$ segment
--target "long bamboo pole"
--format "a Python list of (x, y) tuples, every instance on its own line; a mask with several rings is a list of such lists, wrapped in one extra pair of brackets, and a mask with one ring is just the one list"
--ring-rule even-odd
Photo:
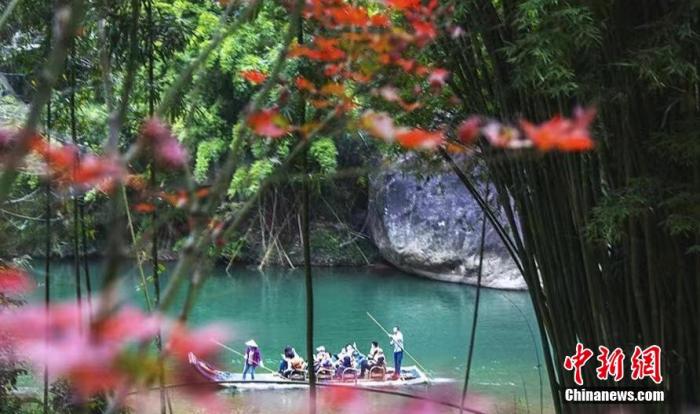
[[(400, 347), (404, 353), (405, 352), (407, 356), (413, 360), (420, 369), (424, 371), (426, 375), (430, 376), (428, 370), (424, 367), (420, 363), (414, 356), (403, 347), (401, 345)], [(367, 315), (387, 336), (392, 337), (392, 336), (374, 317), (368, 312), (366, 312)]]
[[(232, 352), (237, 355), (242, 357), (245, 358), (244, 354), (216, 340), (210, 338), (210, 341), (215, 344), (227, 350)], [(276, 374), (277, 374), (277, 372), (265, 366), (261, 363), (260, 367), (271, 373)]]

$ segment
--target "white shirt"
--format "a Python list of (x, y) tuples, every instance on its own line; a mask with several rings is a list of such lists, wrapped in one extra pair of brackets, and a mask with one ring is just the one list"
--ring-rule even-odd
[(402, 333), (399, 331), (392, 335), (392, 338), (391, 343), (394, 347), (394, 352), (398, 352), (403, 351), (404, 347), (404, 342)]

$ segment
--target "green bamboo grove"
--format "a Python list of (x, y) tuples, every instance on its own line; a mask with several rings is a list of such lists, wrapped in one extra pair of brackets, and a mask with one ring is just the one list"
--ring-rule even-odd
[[(664, 389), (668, 391), (666, 408), (645, 406), (642, 410), (674, 412), (700, 403), (700, 304), (700, 165), (698, 52), (700, 48), (697, 2), (683, 1), (672, 8), (664, 2), (645, 1), (583, 2), (517, 1), (488, 2), (468, 1), (458, 7), (458, 18), (468, 33), (456, 40), (446, 40), (436, 53), (447, 61), (454, 73), (453, 84), (467, 112), (486, 112), (516, 121), (521, 116), (542, 121), (554, 113), (565, 113), (578, 103), (595, 102), (599, 115), (596, 128), (597, 150), (589, 155), (551, 155), (515, 160), (491, 152), (485, 157), (489, 174), (495, 184), (511, 235), (537, 314), (556, 408), (561, 412), (589, 412), (596, 407), (567, 405), (563, 399), (563, 388), (574, 386), (572, 375), (563, 368), (564, 357), (573, 354), (578, 341), (597, 351), (597, 346), (622, 347), (628, 356), (635, 346), (659, 345), (663, 351)], [(618, 383), (596, 381), (594, 364), (587, 364), (585, 374), (588, 386), (641, 386), (628, 378)]]

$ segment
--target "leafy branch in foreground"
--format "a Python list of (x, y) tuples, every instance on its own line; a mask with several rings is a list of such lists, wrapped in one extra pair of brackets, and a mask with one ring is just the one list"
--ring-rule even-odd
[[(108, 413), (123, 405), (129, 388), (154, 385), (161, 362), (173, 363), (177, 368), (188, 364), (186, 350), (202, 350), (200, 340), (181, 330), (209, 273), (211, 250), (220, 251), (225, 243), (243, 230), (248, 214), (271, 185), (292, 174), (309, 149), (326, 173), (335, 172), (333, 137), (346, 130), (364, 131), (386, 143), (417, 151), (472, 152), (480, 137), (493, 148), (513, 156), (536, 153), (589, 151), (595, 146), (588, 130), (595, 111), (577, 109), (571, 118), (557, 116), (538, 125), (523, 120), (517, 125), (477, 115), (455, 120), (451, 126), (436, 126), (412, 121), (419, 111), (426, 120), (440, 111), (428, 104), (437, 97), (455, 99), (445, 87), (451, 75), (446, 69), (421, 63), (420, 55), (441, 36), (461, 36), (464, 32), (449, 21), (453, 7), (436, 1), (390, 0), (365, 7), (337, 0), (296, 1), (290, 5), (280, 5), (287, 13), (286, 30), (269, 65), (235, 74), (254, 89), (232, 122), (232, 139), (225, 147), (211, 148), (224, 158), (209, 186), (199, 187), (191, 170), (192, 157), (171, 124), (186, 123), (187, 115), (179, 117), (173, 107), (205, 70), (213, 53), (254, 18), (259, 3), (228, 2), (204, 47), (180, 69), (152, 117), (140, 121), (136, 133), (125, 126), (134, 104), (140, 4), (130, 2), (131, 21), (119, 102), (113, 102), (110, 51), (101, 51), (101, 67), (109, 117), (103, 155), (75, 145), (51, 143), (38, 132), (38, 115), (60, 73), (63, 60), (82, 15), (72, 13), (59, 29), (45, 84), (40, 87), (24, 128), (0, 134), (2, 169), (0, 201), (4, 201), (21, 165), (27, 174), (44, 177), (65, 197), (97, 191), (110, 201), (107, 226), (119, 227), (128, 201), (127, 190), (139, 197), (138, 212), (153, 213), (164, 199), (175, 207), (158, 218), (164, 221), (176, 208), (187, 217), (188, 231), (183, 248), (155, 312), (168, 312), (184, 284), (187, 294), (176, 323), (155, 314), (150, 317), (121, 304), (117, 291), (126, 250), (140, 245), (134, 230), (131, 247), (119, 231), (110, 234), (103, 288), (94, 314), (84, 315), (68, 305), (53, 305), (47, 318), (34, 307), (27, 307), (19, 317), (1, 320), (6, 328), (19, 332), (17, 320), (30, 327), (57, 323), (53, 318), (64, 315), (72, 327), (54, 326), (61, 339), (50, 351), (45, 347), (46, 336), (36, 328), (27, 332), (18, 343), (37, 367), (45, 356), (53, 363), (60, 359), (54, 352), (72, 348), (91, 358), (64, 358), (59, 366), (49, 366), (51, 371), (69, 376), (84, 398), (103, 392), (109, 395)], [(273, 168), (262, 171), (253, 191), (234, 193), (238, 203), (232, 203), (230, 190), (245, 151), (262, 142), (269, 145), (285, 140), (290, 144)], [(152, 357), (151, 341), (162, 330), (166, 341), (163, 355)], [(153, 166), (166, 178), (161, 182), (143, 179)], [(211, 397), (210, 389), (191, 389), (195, 396)], [(302, 28), (309, 39), (305, 44), (294, 40)], [(167, 370), (169, 380), (181, 376), (182, 370)], [(142, 237), (157, 234), (156, 220)], [(309, 108), (304, 117), (294, 116), (299, 107)], [(195, 166), (195, 172), (204, 170), (203, 162)], [(306, 256), (308, 265), (308, 235), (306, 231)], [(308, 186), (306, 169), (301, 180)], [(78, 329), (87, 318), (90, 326)], [(135, 324), (144, 330), (128, 330)]]

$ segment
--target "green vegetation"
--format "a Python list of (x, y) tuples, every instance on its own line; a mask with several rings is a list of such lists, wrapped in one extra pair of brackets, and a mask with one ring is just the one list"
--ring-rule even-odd
[[(553, 155), (517, 160), (487, 159), (488, 169), (502, 200), (512, 200), (514, 210), (507, 209), (510, 226), (521, 229), (511, 236), (537, 311), (543, 342), (551, 344), (548, 365), (555, 402), (560, 411), (577, 411), (563, 402), (562, 388), (574, 386), (571, 374), (563, 369), (564, 356), (573, 354), (577, 341), (592, 347), (613, 343), (630, 353), (634, 345), (660, 344), (664, 350), (667, 396), (676, 406), (697, 405), (700, 393), (698, 344), (700, 310), (691, 292), (700, 292), (698, 244), (700, 240), (700, 147), (697, 124), (700, 117), (698, 58), (700, 43), (698, 2), (682, 1), (671, 5), (645, 1), (622, 1), (566, 2), (532, 0), (492, 2), (462, 1), (457, 9), (459, 23), (470, 32), (434, 53), (448, 62), (455, 75), (454, 81), (464, 105), (459, 111), (478, 113), (485, 111), (513, 118), (543, 120), (578, 103), (595, 102), (600, 117), (596, 125), (597, 151), (585, 156)], [(596, 377), (592, 366), (585, 369), (588, 378)], [(628, 377), (619, 385), (634, 386)]]
[[(194, 179), (203, 187), (211, 184), (232, 142), (232, 127), (257, 87), (241, 78), (240, 72), (246, 70), (265, 70), (274, 59), (287, 23), (287, 10), (272, 2), (263, 2), (252, 19), (233, 36), (227, 38), (206, 62), (204, 71), (196, 76), (186, 93), (179, 97), (170, 115), (174, 131), (192, 155)], [(79, 37), (68, 65), (68, 75), (62, 79), (52, 99), (52, 136), (62, 142), (71, 141), (70, 90), (75, 92), (76, 129), (78, 141), (87, 148), (98, 151), (107, 133), (107, 100), (104, 91), (103, 67), (105, 53), (109, 56), (111, 67), (111, 83), (118, 88), (122, 86), (128, 69), (124, 63), (129, 57), (129, 38), (122, 35), (129, 30), (131, 11), (128, 2), (115, 2), (93, 10), (98, 20), (90, 19), (84, 30), (87, 35)], [(156, 56), (154, 69), (156, 94), (160, 94), (179, 75), (186, 63), (194, 58), (213, 34), (222, 10), (216, 2), (183, 1), (154, 1), (154, 26), (140, 28), (141, 43), (136, 60), (145, 62), (148, 43), (152, 43)], [(16, 32), (13, 45), (4, 44), (1, 51), (0, 76), (14, 91), (3, 91), (0, 109), (0, 124), (20, 124), (26, 110), (23, 101), (30, 97), (36, 84), (36, 63), (41, 62), (46, 52), (46, 19), (52, 12), (43, 4), (23, 0), (2, 32), (3, 36)], [(18, 237), (0, 239), (0, 248), (10, 256), (22, 254), (43, 255), (43, 197), (37, 176), (20, 177), (10, 197), (22, 201), (0, 211), (0, 231), (16, 233)], [(233, 208), (259, 190), (260, 183), (289, 155), (292, 139), (257, 141), (248, 149), (230, 184), (228, 193)], [(332, 181), (318, 181), (313, 188), (314, 207), (312, 213), (314, 221), (334, 226), (339, 218), (353, 231), (346, 196), (351, 193), (366, 199), (366, 187), (355, 187), (353, 179)], [(292, 244), (299, 243), (295, 214), (298, 205), (296, 184), (280, 181), (274, 191), (293, 205), (294, 209), (272, 210), (272, 201), (265, 198), (261, 201), (262, 209), (278, 217), (269, 224), (275, 228), (248, 232), (246, 255), (240, 259), (246, 261), (256, 261), (266, 253), (255, 248), (261, 245), (260, 234), (268, 231)], [(338, 169), (364, 166), (370, 159), (353, 153), (341, 154), (337, 145), (354, 146), (356, 137), (347, 137), (339, 144), (328, 137), (315, 141), (309, 151), (311, 173), (320, 177), (333, 175)], [(148, 112), (148, 73), (146, 65), (142, 65), (136, 76), (129, 109), (121, 133), (125, 138), (120, 142), (124, 148), (135, 140), (141, 122)], [(105, 197), (93, 192), (85, 208), (86, 225), (93, 251), (100, 251), (104, 240)], [(179, 215), (162, 230), (163, 254), (168, 258), (177, 249), (187, 217)], [(53, 252), (60, 256), (71, 256), (73, 252), (69, 239), (73, 228), (70, 220), (55, 221)], [(59, 217), (72, 218), (74, 206), (68, 204), (54, 206)], [(135, 214), (137, 236), (149, 224), (140, 216)], [(282, 92), (275, 90), (269, 100), (278, 100)], [(289, 74), (296, 73), (297, 67), (291, 65), (284, 70)], [(170, 179), (166, 174), (161, 180), (168, 183)], [(100, 27), (100, 17), (107, 23)], [(320, 196), (330, 204), (320, 203)]]
[[(184, 279), (189, 282), (182, 318), (187, 316), (208, 269), (200, 261), (208, 255), (227, 260), (291, 266), (306, 262), (306, 287), (311, 291), (311, 269), (302, 245), (313, 248), (314, 264), (367, 264), (377, 259), (361, 220), (368, 201), (367, 171), (402, 147), (413, 149), (441, 149), (418, 156), (427, 167), (445, 163), (458, 173), (474, 160), (491, 182), (505, 214), (505, 224), (490, 216), (526, 279), (537, 317), (556, 410), (563, 412), (584, 410), (565, 404), (562, 391), (576, 384), (561, 362), (581, 343), (622, 347), (629, 356), (634, 346), (662, 345), (668, 413), (700, 406), (700, 305), (700, 72), (700, 5), (694, 0), (667, 2), (638, 1), (472, 0), (450, 2), (446, 33), (425, 33), (437, 41), (394, 72), (390, 86), (371, 78), (380, 66), (369, 58), (353, 77), (367, 76), (368, 91), (349, 97), (344, 84), (334, 84), (303, 59), (284, 66), (289, 39), (301, 44), (310, 24), (294, 13), (278, 2), (262, 1), (239, 8), (236, 3), (189, 0), (134, 2), (89, 2), (75, 44), (69, 49), (65, 74), (58, 77), (47, 106), (33, 107), (52, 142), (77, 144), (84, 153), (105, 155), (109, 135), (124, 153), (143, 137), (142, 124), (164, 98), (167, 109), (159, 113), (191, 157), (193, 170), (185, 176), (157, 167), (148, 156), (126, 157), (130, 170), (144, 172), (127, 179), (152, 185), (127, 188), (112, 198), (95, 189), (80, 197), (57, 185), (47, 190), (40, 179), (22, 168), (7, 168), (0, 217), (0, 243), (1, 258), (42, 255), (46, 241), (53, 255), (80, 257), (80, 242), (108, 255), (107, 285), (115, 280), (121, 255), (158, 258), (137, 241), (158, 238), (162, 256), (178, 252), (181, 265), (162, 307), (170, 305)], [(27, 102), (43, 93), (42, 75), (60, 73), (58, 65), (44, 67), (52, 39), (73, 16), (58, 15), (57, 31), (51, 32), (52, 2), (29, 0), (11, 3), (17, 8), (0, 23), (0, 123), (16, 127), (27, 115)], [(480, 127), (466, 140), (454, 128), (470, 114), (498, 120), (497, 129), (512, 124), (511, 134), (522, 134), (519, 121), (541, 122), (589, 103), (596, 107), (595, 151), (575, 154), (544, 151), (533, 139), (495, 145)], [(322, 111), (310, 110), (329, 103), (290, 91), (300, 73), (346, 99), (348, 118), (329, 118), (337, 137), (323, 130), (311, 138), (303, 128), (323, 123)], [(373, 129), (391, 130), (383, 143), (367, 139), (356, 124), (364, 103), (391, 116), (374, 118)], [(261, 125), (274, 133), (259, 133), (247, 117), (264, 108), (295, 126), (284, 130), (269, 120)], [(18, 367), (6, 366), (0, 377), (0, 403), (13, 389)], [(271, 70), (270, 84), (244, 79), (240, 72)], [(452, 77), (428, 81), (424, 78), (436, 67), (447, 67)], [(181, 203), (192, 208), (158, 217), (160, 206)], [(313, 337), (313, 296), (308, 294), (307, 335)], [(503, 149), (515, 142), (536, 147), (523, 155)], [(106, 246), (120, 234), (134, 251)], [(420, 81), (411, 78), (418, 63), (427, 65)], [(148, 24), (139, 24), (142, 6), (152, 12)], [(464, 173), (462, 183), (483, 198)], [(217, 238), (229, 230), (224, 224), (236, 223), (225, 241)], [(627, 377), (615, 386), (640, 385)], [(594, 365), (589, 364), (584, 375), (595, 378)], [(426, 90), (434, 91), (419, 102), (413, 99)], [(144, 284), (158, 279), (142, 271)], [(123, 121), (114, 110), (124, 104)], [(389, 62), (395, 50), (381, 52)], [(39, 160), (28, 156), (27, 167)]]

